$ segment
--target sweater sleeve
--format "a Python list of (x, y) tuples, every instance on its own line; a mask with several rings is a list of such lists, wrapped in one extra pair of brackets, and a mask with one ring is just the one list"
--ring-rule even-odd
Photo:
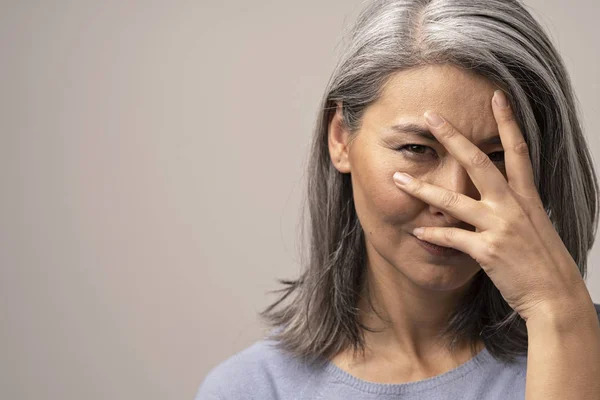
[(220, 383), (218, 379), (215, 375), (216, 370), (213, 370), (205, 377), (198, 390), (195, 397), (195, 400), (227, 400), (222, 395), (220, 391), (219, 384)]

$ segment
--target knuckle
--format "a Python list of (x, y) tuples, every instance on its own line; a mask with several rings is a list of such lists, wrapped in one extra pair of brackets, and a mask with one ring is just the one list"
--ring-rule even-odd
[(470, 161), (472, 166), (480, 168), (486, 168), (490, 166), (491, 162), (491, 161), (488, 156), (484, 153), (480, 151), (476, 151), (471, 157)]
[(523, 141), (514, 146), (514, 152), (520, 155), (529, 155), (529, 148), (526, 142), (524, 141)]
[(452, 243), (456, 233), (455, 233), (454, 229), (445, 229), (444, 232), (444, 238), (447, 242)]
[(456, 193), (447, 191), (443, 193), (441, 200), (442, 205), (446, 208), (450, 209), (454, 208), (458, 205), (459, 201), (459, 197)]
[(456, 132), (452, 127), (448, 127), (448, 124), (446, 124), (446, 128), (442, 130), (442, 131), (440, 134), (443, 139), (448, 140), (452, 139), (456, 134)]
[(489, 239), (485, 242), (484, 251), (484, 255), (487, 260), (495, 259), (498, 253), (498, 251), (499, 245), (493, 240)]
[(497, 228), (499, 232), (506, 236), (511, 236), (515, 230), (513, 224), (505, 220), (502, 220), (502, 221), (498, 223)]

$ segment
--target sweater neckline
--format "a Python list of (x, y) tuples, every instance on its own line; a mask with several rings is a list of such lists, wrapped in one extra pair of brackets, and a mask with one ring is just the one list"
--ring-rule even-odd
[(476, 355), (464, 363), (446, 372), (436, 376), (417, 381), (394, 384), (372, 382), (357, 378), (336, 365), (330, 360), (327, 359), (323, 371), (327, 376), (364, 392), (376, 394), (401, 394), (414, 393), (431, 389), (444, 384), (461, 378), (478, 368), (493, 361), (493, 357), (486, 347)]

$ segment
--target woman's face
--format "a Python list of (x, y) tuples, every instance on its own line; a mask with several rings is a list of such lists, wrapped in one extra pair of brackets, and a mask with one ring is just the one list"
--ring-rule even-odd
[(451, 227), (475, 231), (474, 227), (454, 218), (445, 211), (425, 203), (398, 188), (391, 177), (396, 171), (405, 172), (421, 180), (478, 200), (481, 196), (466, 171), (437, 141), (429, 140), (412, 133), (390, 129), (394, 125), (412, 123), (427, 129), (423, 114), (427, 109), (436, 112), (446, 119), (468, 139), (485, 152), (506, 177), (502, 144), (482, 144), (485, 139), (500, 135), (491, 107), (491, 100), (496, 87), (488, 80), (448, 65), (434, 65), (398, 72), (388, 80), (378, 101), (367, 108), (363, 116), (361, 128), (352, 141), (348, 141), (347, 133), (338, 125), (341, 114), (337, 113), (330, 123), (329, 136), (330, 153), (334, 164), (340, 172), (351, 174), (356, 212), (365, 233), (369, 267), (383, 272), (388, 278), (411, 282), (424, 289), (442, 291), (464, 288), (481, 266), (464, 252), (457, 256), (434, 256), (421, 247), (412, 233), (413, 228), (424, 226)]

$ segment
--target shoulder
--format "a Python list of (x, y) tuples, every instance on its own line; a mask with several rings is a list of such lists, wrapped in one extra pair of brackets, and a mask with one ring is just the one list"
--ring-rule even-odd
[(265, 338), (226, 359), (212, 369), (203, 380), (194, 400), (258, 399), (264, 400), (281, 398), (285, 393), (294, 392), (299, 389), (298, 385), (304, 384), (310, 376), (311, 372), (308, 367), (278, 348), (275, 341)]

